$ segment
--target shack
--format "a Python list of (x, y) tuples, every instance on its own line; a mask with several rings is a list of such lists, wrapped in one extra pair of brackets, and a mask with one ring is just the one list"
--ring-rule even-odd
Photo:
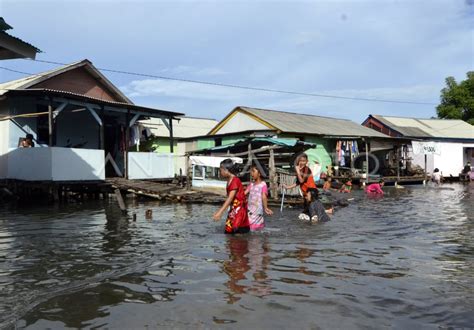
[(435, 168), (439, 168), (443, 176), (448, 177), (458, 177), (465, 164), (469, 162), (473, 163), (474, 159), (474, 126), (461, 120), (431, 119), (427, 119), (373, 115), (369, 115), (362, 125), (382, 133), (398, 138), (402, 137), (411, 140), (407, 147), (407, 153), (403, 167), (412, 167), (417, 166), (425, 169), (428, 174), (432, 173)]
[(314, 145), (306, 149), (311, 167), (316, 174), (332, 170), (336, 177), (351, 177), (364, 182), (376, 180), (383, 176), (389, 181), (420, 181), (424, 178), (414, 177), (400, 170), (399, 166), (403, 148), (408, 144), (410, 140), (397, 137), (391, 137), (383, 133), (375, 131), (349, 120), (305, 114), (253, 108), (239, 106), (234, 109), (210, 131), (207, 135), (184, 140), (187, 152), (229, 145), (250, 138), (294, 139)]
[[(129, 152), (129, 148), (134, 142), (133, 129), (137, 121), (151, 117), (160, 119), (168, 130), (170, 145), (173, 145), (173, 122), (184, 114), (136, 105), (129, 99), (86, 59), (66, 66), (6, 83), (0, 84), (0, 178), (5, 179), (42, 182), (46, 181), (61, 182), (101, 181), (109, 177), (120, 177), (132, 179), (147, 179), (170, 178), (175, 175), (174, 158), (172, 154), (159, 154), (147, 152)], [(29, 147), (24, 147), (27, 135), (31, 140)]]

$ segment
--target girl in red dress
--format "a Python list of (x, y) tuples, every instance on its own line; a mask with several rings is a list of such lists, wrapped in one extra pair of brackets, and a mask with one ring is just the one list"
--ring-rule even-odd
[(247, 211), (247, 202), (244, 189), (240, 179), (235, 176), (234, 169), (234, 162), (230, 159), (226, 159), (220, 163), (220, 173), (222, 178), (227, 178), (227, 199), (219, 210), (213, 216), (214, 221), (219, 221), (225, 211), (230, 207), (226, 222), (225, 229), (225, 234), (245, 233), (249, 232), (250, 228)]

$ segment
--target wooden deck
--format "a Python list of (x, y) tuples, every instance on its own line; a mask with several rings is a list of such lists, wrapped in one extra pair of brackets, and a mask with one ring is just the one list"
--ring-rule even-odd
[(176, 201), (188, 203), (221, 203), (225, 200), (225, 196), (208, 191), (188, 190), (185, 188), (173, 183), (166, 183), (154, 181), (142, 180), (129, 180), (121, 178), (112, 178), (106, 180), (107, 184), (111, 186), (111, 188), (135, 194), (135, 195), (153, 198), (160, 200)]

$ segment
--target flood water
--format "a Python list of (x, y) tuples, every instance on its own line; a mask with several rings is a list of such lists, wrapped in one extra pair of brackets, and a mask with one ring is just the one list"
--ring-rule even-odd
[[(0, 328), (140, 328), (278, 328), (408, 328), (473, 327), (474, 320), (474, 185), (451, 184), (441, 189), (418, 187), (401, 190), (386, 188), (387, 194), (381, 199), (369, 199), (361, 193), (354, 193), (355, 200), (350, 206), (337, 210), (329, 223), (311, 225), (297, 220), (298, 210), (286, 210), (268, 218), (265, 232), (240, 236), (223, 235), (223, 222), (215, 223), (210, 219), (217, 207), (210, 205), (187, 205), (129, 201), (129, 216), (122, 216), (114, 201), (50, 207), (3, 207), (0, 213)], [(147, 220), (144, 215), (147, 209), (153, 210), (153, 220)], [(131, 213), (137, 213), (137, 222), (132, 221)]]

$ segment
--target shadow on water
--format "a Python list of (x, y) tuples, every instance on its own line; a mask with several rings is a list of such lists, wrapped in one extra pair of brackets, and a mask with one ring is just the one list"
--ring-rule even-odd
[[(357, 192), (353, 194), (355, 201), (349, 207), (338, 209), (330, 223), (312, 225), (297, 220), (298, 210), (286, 210), (267, 219), (267, 228), (262, 232), (239, 236), (227, 236), (222, 233), (222, 223), (216, 225), (210, 218), (216, 206), (170, 204), (130, 201), (129, 215), (124, 217), (114, 204), (90, 203), (57, 207), (10, 208), (0, 212), (0, 325), (32, 328), (75, 327), (141, 328), (146, 326), (176, 328), (229, 326), (276, 328), (288, 327), (319, 328), (376, 328), (428, 326), (467, 327), (473, 324), (474, 291), (473, 195), (473, 186), (445, 185), (443, 189), (416, 187), (396, 190), (388, 188), (384, 198), (375, 200)], [(151, 220), (144, 216), (147, 210), (152, 212)]]

